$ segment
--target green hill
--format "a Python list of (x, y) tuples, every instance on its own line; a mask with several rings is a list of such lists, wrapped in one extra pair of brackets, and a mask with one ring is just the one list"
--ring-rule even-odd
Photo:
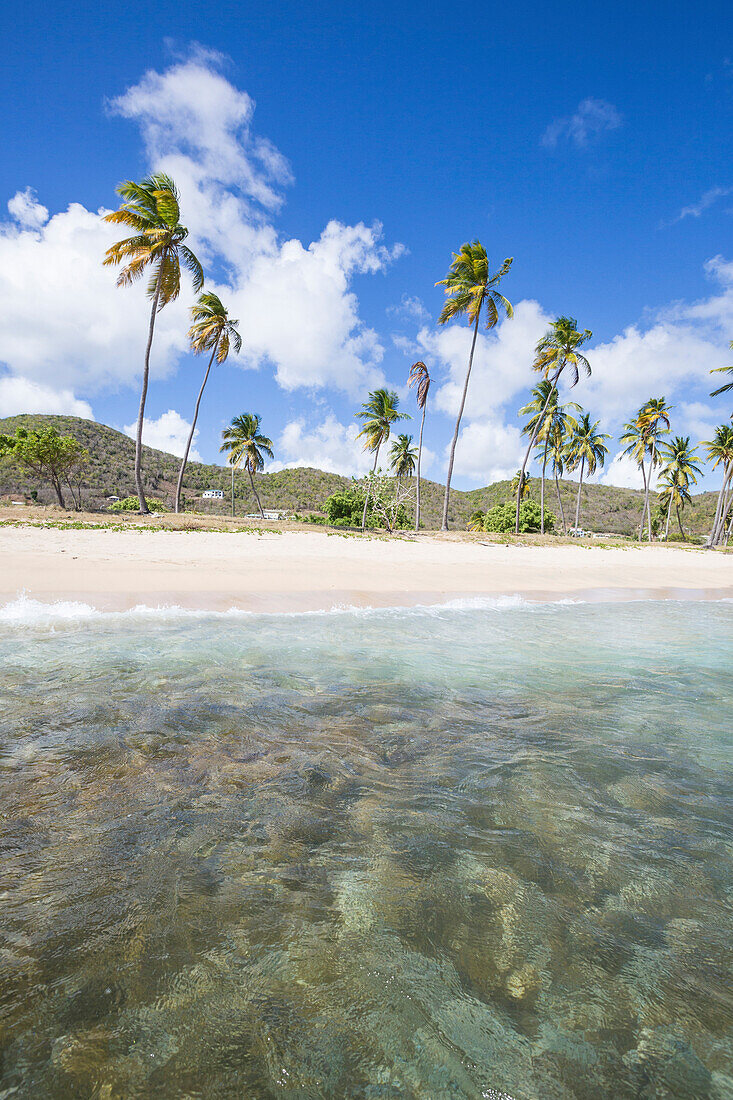
[[(134, 493), (134, 441), (111, 427), (72, 416), (22, 415), (0, 420), (0, 433), (13, 434), (18, 427), (54, 426), (60, 434), (71, 434), (89, 450), (91, 461), (83, 485), (84, 507), (92, 510), (106, 508), (108, 496), (124, 497)], [(328, 495), (351, 484), (349, 478), (311, 468), (296, 468), (260, 475), (257, 482), (263, 507), (303, 513), (321, 511)], [(581, 524), (592, 531), (632, 534), (638, 522), (642, 504), (642, 491), (603, 485), (588, 485), (583, 488)], [(229, 498), (231, 475), (229, 467), (191, 462), (187, 468), (183, 491), (188, 506), (205, 513), (226, 513), (230, 510)], [(151, 497), (172, 503), (180, 462), (176, 456), (144, 446), (143, 466), (146, 491)], [(510, 494), (509, 483), (505, 481), (467, 492), (451, 491), (450, 523), (464, 529), (472, 512), (506, 500)], [(9, 461), (0, 462), (0, 496), (37, 493), (39, 502), (52, 503), (53, 495), (49, 485), (39, 482)], [(715, 493), (703, 493), (693, 497), (693, 505), (684, 511), (685, 528), (698, 535), (708, 532), (715, 508)], [(422, 514), (425, 528), (439, 528), (444, 486), (422, 479)], [(247, 475), (235, 473), (235, 505), (238, 516), (252, 511), (255, 506)], [(567, 521), (573, 522), (577, 483), (561, 480), (561, 496)], [(225, 490), (226, 501), (201, 501), (200, 494), (211, 487)], [(546, 485), (546, 505), (558, 512), (554, 483)], [(533, 478), (531, 496), (539, 497), (539, 484)]]

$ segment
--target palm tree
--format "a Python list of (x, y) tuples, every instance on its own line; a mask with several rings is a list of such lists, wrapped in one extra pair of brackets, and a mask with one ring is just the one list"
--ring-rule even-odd
[(252, 491), (256, 499), (262, 518), (265, 518), (261, 502), (254, 483), (254, 474), (264, 469), (264, 456), (273, 459), (273, 444), (270, 439), (260, 434), (261, 417), (257, 414), (245, 413), (233, 418), (229, 427), (222, 432), (222, 444), (219, 452), (227, 452), (232, 469), (237, 468), (243, 463), (249, 475)]
[(511, 490), (512, 496), (519, 495), (521, 501), (527, 496), (529, 492), (529, 485), (531, 478), (527, 473), (522, 470), (518, 470), (514, 476), (511, 483)]
[(390, 448), (390, 467), (398, 479), (412, 476), (415, 470), (417, 457), (417, 452), (412, 444), (413, 436), (406, 434), (400, 434)]
[(605, 457), (609, 450), (604, 441), (612, 437), (597, 430), (600, 420), (591, 425), (589, 413), (583, 413), (576, 425), (571, 431), (568, 444), (568, 464), (570, 469), (580, 468), (575, 521), (576, 531), (579, 526), (580, 507), (583, 478), (585, 470), (591, 476), (605, 464)]
[(214, 359), (220, 364), (227, 359), (231, 345), (237, 355), (241, 349), (242, 343), (241, 337), (236, 328), (238, 321), (229, 318), (226, 309), (217, 295), (210, 292), (201, 295), (197, 303), (190, 310), (193, 323), (188, 333), (192, 349), (196, 355), (211, 349), (211, 354), (200, 390), (196, 401), (192, 423), (178, 477), (175, 500), (175, 512), (179, 513), (182, 483), (190, 449), (193, 438), (202, 397)]
[(447, 277), (434, 285), (446, 287), (445, 292), (448, 297), (438, 318), (439, 325), (464, 315), (474, 327), (467, 371), (450, 451), (443, 507), (442, 530), (448, 530), (448, 507), (455, 452), (472, 366), (480, 318), (485, 305), (486, 309), (486, 328), (491, 329), (497, 324), (501, 311), (509, 318), (513, 317), (513, 308), (510, 302), (495, 288), (511, 266), (513, 259), (507, 258), (496, 273), (491, 274), (486, 249), (476, 240), (462, 245), (459, 253), (454, 253)]
[[(669, 442), (663, 444), (660, 450), (664, 463), (662, 474), (663, 492), (660, 492), (660, 502), (666, 494), (667, 507), (664, 540), (668, 539), (669, 525), (672, 506), (675, 502), (678, 508), (686, 502), (682, 499), (682, 491), (689, 488), (690, 483), (697, 484), (697, 476), (702, 472), (697, 464), (699, 457), (690, 444), (690, 437), (676, 436)], [(678, 509), (678, 522), (681, 528)]]
[[(585, 329), (582, 333), (576, 329), (577, 322), (574, 318), (561, 317), (552, 323), (548, 331), (537, 344), (533, 370), (541, 372), (546, 380), (550, 380), (552, 389), (548, 393), (545, 407), (541, 410), (521, 467), (523, 473), (544, 420), (545, 412), (563, 371), (567, 368), (571, 378), (571, 388), (578, 383), (580, 368), (590, 375), (591, 369), (588, 360), (578, 349), (592, 337), (592, 331)], [(515, 533), (519, 534), (519, 512), (521, 500), (517, 492), (515, 522)]]
[(126, 262), (117, 279), (117, 286), (129, 286), (149, 271), (146, 294), (152, 300), (136, 434), (135, 478), (141, 513), (148, 514), (142, 476), (142, 435), (149, 376), (150, 358), (156, 314), (166, 305), (178, 297), (180, 289), (181, 262), (192, 276), (194, 292), (198, 293), (203, 286), (204, 278), (202, 267), (193, 252), (184, 243), (189, 231), (180, 223), (179, 195), (173, 180), (162, 172), (147, 177), (140, 182), (126, 181), (117, 188), (118, 194), (125, 200), (119, 209), (106, 215), (104, 221), (124, 225), (134, 230), (134, 235), (117, 242), (106, 251), (103, 264), (107, 266)]
[(687, 538), (681, 522), (680, 510), (692, 500), (688, 483), (676, 468), (668, 467), (663, 470), (660, 477), (661, 487), (659, 494), (659, 499), (661, 506), (666, 508), (665, 542), (668, 537), (669, 522), (672, 505), (674, 504), (681, 536)]
[(520, 416), (530, 415), (529, 419), (522, 429), (522, 434), (534, 434), (538, 442), (544, 442), (541, 455), (536, 456), (541, 463), (541, 492), (540, 497), (541, 519), (541, 533), (544, 534), (544, 507), (546, 470), (551, 433), (556, 422), (560, 422), (566, 429), (577, 422), (565, 411), (570, 407), (580, 412), (580, 406), (573, 401), (563, 406), (559, 404), (557, 390), (548, 379), (543, 379), (532, 389), (532, 400), (519, 411)]
[(624, 425), (620, 439), (620, 443), (625, 446), (621, 453), (634, 459), (641, 471), (644, 485), (644, 501), (640, 525), (638, 542), (642, 541), (646, 508), (646, 499), (647, 479), (645, 462), (648, 446), (648, 439), (645, 426), (642, 424), (640, 412), (635, 418)]
[(431, 379), (426, 364), (422, 361), (417, 361), (412, 365), (408, 378), (408, 386), (417, 386), (416, 396), (418, 409), (422, 410), (417, 457), (416, 494), (415, 525), (415, 532), (419, 531), (420, 522), (421, 488), (420, 482), (421, 476), (421, 461), (424, 427), (427, 401)]
[[(731, 381), (718, 388), (710, 394), (711, 398), (719, 395), (733, 390), (733, 381)], [(727, 367), (715, 368), (709, 373), (729, 373), (733, 374), (733, 366), (729, 366)], [(733, 340), (730, 344), (730, 349), (733, 350)]]
[(468, 522), (467, 529), (472, 532), (482, 532), (484, 529), (485, 512), (479, 509), (473, 512)]
[(551, 426), (548, 434), (549, 438), (549, 453), (556, 489), (557, 498), (562, 522), (562, 534), (566, 534), (566, 525), (563, 505), (559, 487), (559, 478), (563, 475), (568, 453), (568, 433), (570, 425), (557, 420)]
[(703, 443), (707, 450), (708, 461), (712, 461), (712, 470), (722, 463), (723, 471), (723, 480), (719, 494), (712, 528), (706, 544), (707, 549), (716, 545), (721, 541), (725, 528), (725, 524), (730, 505), (731, 483), (733, 476), (733, 427), (726, 425), (721, 425), (715, 428), (713, 439)]
[(665, 397), (649, 399), (641, 408), (638, 415), (642, 429), (645, 435), (650, 459), (649, 477), (645, 487), (645, 507), (648, 525), (648, 539), (652, 541), (650, 497), (654, 467), (658, 464), (658, 452), (661, 439), (669, 432), (670, 426), (669, 414), (671, 407), (667, 405)]
[[(362, 410), (354, 415), (365, 422), (356, 438), (365, 438), (364, 449), (373, 452), (375, 456), (372, 472), (376, 471), (380, 447), (388, 440), (392, 424), (399, 420), (412, 418), (408, 414), (398, 412), (399, 398), (395, 392), (384, 389), (378, 389), (370, 392), (368, 401), (363, 404)], [(364, 504), (361, 529), (365, 530), (369, 496), (369, 490), (367, 486)]]

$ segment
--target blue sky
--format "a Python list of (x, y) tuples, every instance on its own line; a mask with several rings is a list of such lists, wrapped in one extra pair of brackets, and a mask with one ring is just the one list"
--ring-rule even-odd
[[(675, 407), (674, 429), (700, 439), (731, 413), (724, 399), (709, 400), (709, 368), (729, 363), (733, 323), (733, 168), (732, 164), (733, 56), (728, 5), (712, 2), (591, 5), (530, 3), (457, 14), (431, 3), (307, 4), (286, 2), (265, 5), (128, 4), (122, 11), (81, 4), (19, 9), (6, 31), (0, 181), (0, 416), (22, 411), (77, 411), (124, 429), (135, 421), (147, 306), (138, 291), (114, 290), (114, 275), (98, 265), (111, 234), (98, 213), (115, 205), (115, 184), (162, 165), (179, 181), (184, 219), (214, 285), (242, 323), (243, 355), (214, 372), (200, 418), (195, 450), (206, 460), (216, 460), (220, 430), (236, 412), (258, 411), (281, 464), (301, 463), (356, 473), (366, 462), (354, 437), (354, 413), (370, 387), (387, 383), (415, 413), (404, 379), (413, 359), (425, 358), (435, 378), (426, 436), (428, 476), (441, 479), (467, 352), (466, 327), (435, 326), (443, 295), (435, 287), (462, 241), (478, 236), (495, 264), (515, 256), (502, 288), (518, 309), (516, 318), (480, 340), (454, 484), (476, 486), (515, 470), (522, 447), (516, 413), (532, 383), (532, 348), (550, 320), (564, 312), (594, 331), (589, 353), (594, 377), (572, 393), (613, 435), (645, 398), (664, 394)], [(185, 353), (189, 288), (159, 318), (148, 407), (148, 441), (179, 450), (204, 364)], [(638, 484), (638, 473), (616, 460), (602, 476), (616, 484)]]

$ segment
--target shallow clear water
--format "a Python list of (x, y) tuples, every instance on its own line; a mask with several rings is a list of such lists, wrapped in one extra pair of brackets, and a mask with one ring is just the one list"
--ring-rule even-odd
[(0, 1097), (86, 1100), (358, 1097), (670, 1100), (730, 1100), (733, 1096), (733, 770), (733, 604), (526, 605), (505, 600), (459, 609), (284, 616), (144, 614), (96, 615), (68, 606), (53, 616), (24, 602), (0, 615)]

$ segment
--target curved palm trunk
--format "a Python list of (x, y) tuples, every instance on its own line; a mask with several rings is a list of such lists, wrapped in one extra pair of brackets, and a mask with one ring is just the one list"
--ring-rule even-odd
[(535, 429), (524, 457), (519, 477), (516, 501), (515, 530), (515, 534), (519, 534), (519, 517), (525, 469), (531, 452), (536, 442), (544, 416), (554, 392), (558, 380), (562, 369), (561, 367), (556, 373), (546, 401), (539, 416)]
[(733, 535), (733, 514), (731, 514), (730, 521), (728, 524), (725, 535), (724, 546), (727, 549), (732, 533)]
[(724, 475), (716, 506), (716, 510), (711, 531), (705, 546), (709, 548), (717, 544), (718, 538), (718, 532), (721, 525), (723, 512), (722, 513), (723, 502), (725, 498), (728, 482), (733, 472), (733, 462), (724, 467)]
[(646, 470), (643, 459), (640, 461), (640, 466), (643, 478), (644, 486), (644, 501), (642, 511), (642, 516), (640, 521), (639, 536), (638, 541), (641, 543), (643, 536), (643, 531), (646, 508), (647, 479), (646, 474)]
[(419, 439), (417, 465), (416, 501), (415, 520), (415, 531), (419, 533), (420, 519), (420, 510), (421, 502), (420, 495), (421, 457), (423, 437), (423, 433), (426, 411), (426, 405), (423, 405)]
[[(369, 496), (369, 487), (367, 487), (362, 518), (361, 531), (364, 532), (365, 528), (368, 508)], [(373, 474), (376, 470), (379, 452), (381, 445), (381, 441), (377, 448), (375, 454), (375, 458), (372, 470)]]
[(136, 444), (134, 469), (137, 494), (139, 499), (141, 513), (148, 514), (149, 510), (145, 499), (142, 475), (142, 437), (146, 399), (149, 379), (150, 355), (153, 340), (155, 320), (158, 308), (162, 277), (162, 259), (160, 260), (155, 292), (152, 304), (147, 342), (146, 346), (142, 386), (136, 432)]
[(683, 539), (686, 539), (686, 535), (682, 525), (679, 506), (676, 506), (676, 513), (679, 529)]
[(232, 461), (231, 468), (231, 513), (233, 518), (235, 515), (234, 490), (234, 475), (235, 467)]
[(581, 461), (579, 483), (576, 506), (575, 525), (576, 531), (579, 526), (579, 519), (582, 487), (583, 481), (585, 457), (583, 457)]
[(444, 498), (441, 530), (448, 531), (448, 512), (451, 480), (453, 471), (455, 451), (458, 439), (461, 420), (464, 410), (476, 343), (480, 312), (477, 312), (467, 371), (460, 405), (456, 422), (455, 429), (451, 445)]
[(672, 494), (670, 491), (670, 497), (669, 501), (665, 527), (664, 542), (668, 541), (668, 537), (670, 521), (672, 504)]
[(265, 520), (264, 513), (260, 499), (255, 486), (253, 474), (251, 467), (248, 465), (247, 467), (250, 479), (251, 487), (259, 508), (260, 513), (263, 520)]
[(193, 419), (179, 473), (176, 491), (175, 504), (175, 513), (178, 514), (180, 509), (180, 499), (183, 479), (194, 434), (202, 396), (208, 379), (212, 364), (218, 348), (219, 340), (218, 338), (212, 352), (196, 402)]
[(541, 478), (541, 534), (545, 534), (545, 508), (544, 504), (545, 496), (545, 482), (547, 458), (549, 439), (549, 431), (546, 436), (543, 458)]
[(559, 488), (559, 482), (557, 474), (555, 472), (555, 480), (558, 503), (560, 511), (562, 524), (562, 532), (564, 536), (566, 533), (566, 528), (564, 511)]

